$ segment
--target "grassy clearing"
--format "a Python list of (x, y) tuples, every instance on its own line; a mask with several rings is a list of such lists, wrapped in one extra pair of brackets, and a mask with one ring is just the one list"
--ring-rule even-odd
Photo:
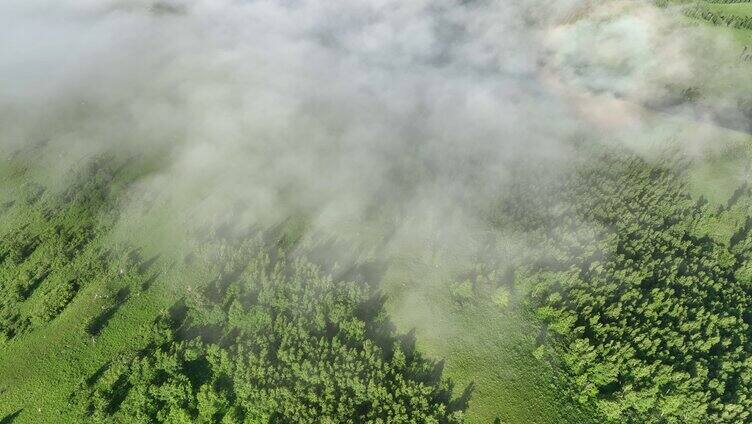
[(524, 314), (523, 308), (511, 306), (501, 309), (490, 301), (481, 299), (462, 305), (458, 304), (450, 295), (447, 277), (452, 272), (447, 266), (406, 261), (393, 265), (385, 277), (384, 287), (389, 296), (388, 311), (401, 331), (415, 330), (419, 348), (429, 356), (445, 360), (445, 375), (453, 380), (459, 389), (473, 387), (468, 416), (468, 423), (491, 423), (498, 418), (504, 423), (590, 423), (602, 422), (590, 411), (565, 395), (565, 380), (557, 368), (536, 359), (533, 355), (540, 328)]

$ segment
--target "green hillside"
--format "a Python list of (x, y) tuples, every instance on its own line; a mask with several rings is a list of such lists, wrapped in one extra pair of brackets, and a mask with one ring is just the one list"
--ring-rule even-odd
[[(42, 95), (0, 89), (0, 333), (0, 423), (592, 423), (742, 423), (752, 421), (752, 137), (746, 128), (752, 115), (741, 56), (752, 39), (752, 2), (708, 0), (647, 2), (646, 20), (723, 37), (724, 45), (713, 52), (726, 63), (698, 62), (692, 86), (670, 85), (663, 103), (632, 98), (629, 83), (610, 91), (591, 88), (633, 69), (626, 58), (583, 85), (534, 55), (556, 53), (537, 46), (500, 64), (488, 51), (493, 43), (521, 45), (519, 40), (559, 39), (567, 28), (590, 18), (588, 8), (573, 11), (567, 20), (548, 22), (540, 5), (487, 15), (526, 27), (484, 32), (487, 16), (475, 1), (427, 8), (442, 17), (432, 21), (406, 7), (390, 25), (378, 24), (377, 6), (343, 10), (348, 25), (369, 30), (340, 40), (326, 24), (337, 14), (317, 2), (307, 10), (285, 9), (299, 26), (255, 3), (242, 12), (282, 29), (250, 46), (235, 42), (212, 5), (196, 6), (209, 20), (179, 24), (194, 8), (179, 2), (148, 2), (147, 18), (130, 27), (137, 1), (86, 12), (75, 24), (108, 18), (127, 28), (151, 28), (155, 21), (166, 26), (147, 35), (199, 34), (145, 59), (171, 71), (152, 76), (117, 74), (118, 61), (97, 63), (113, 73), (102, 81), (127, 86), (126, 95), (86, 82), (99, 68), (64, 68), (79, 77)], [(399, 37), (403, 25), (436, 51), (405, 54), (411, 44)], [(234, 87), (255, 88), (252, 96), (224, 97)], [(221, 67), (239, 57), (247, 58), (238, 74)], [(172, 78), (171, 70), (189, 68), (195, 80)], [(291, 42), (276, 50), (266, 46), (283, 33)], [(473, 75), (461, 75), (458, 57), (472, 63)], [(606, 41), (634, 21), (628, 19), (607, 31)], [(165, 116), (181, 116), (174, 127), (155, 125)], [(495, 40), (489, 44), (462, 44), (470, 36)], [(599, 119), (604, 104), (614, 108), (609, 120)], [(571, 73), (584, 79), (589, 70), (577, 65)], [(601, 17), (592, 27), (606, 26), (615, 20)], [(267, 80), (272, 69), (291, 73)], [(96, 143), (89, 139), (106, 136), (116, 141)], [(385, 44), (394, 57), (378, 54)], [(524, 143), (498, 142), (518, 136)], [(203, 123), (196, 110), (213, 117)], [(240, 84), (223, 86), (216, 77)]]
[[(16, 187), (4, 193), (3, 264), (4, 281), (3, 330), (5, 337), (0, 353), (0, 380), (3, 386), (0, 407), (17, 422), (38, 422), (54, 415), (56, 422), (78, 422), (89, 419), (107, 421), (110, 399), (117, 374), (132, 358), (153, 357), (156, 348), (183, 355), (183, 345), (238, 347), (224, 338), (237, 337), (230, 329), (225, 337), (212, 333), (229, 326), (216, 321), (222, 314), (214, 305), (218, 281), (233, 287), (237, 275), (253, 275), (253, 268), (247, 268), (261, 252), (276, 252), (299, 237), (300, 226), (291, 222), (260, 238), (249, 233), (247, 242), (221, 239), (221, 228), (206, 228), (201, 234), (184, 232), (180, 243), (166, 245), (158, 227), (164, 227), (165, 206), (155, 206), (133, 231), (123, 231), (115, 225), (125, 225), (117, 210), (118, 199), (133, 183), (151, 172), (147, 162), (103, 157), (65, 179), (72, 185), (49, 182), (42, 173), (34, 178), (31, 169), (51, 151), (45, 147), (28, 152), (16, 152), (4, 169), (4, 188)], [(383, 332), (393, 324), (378, 324), (374, 319), (387, 319), (380, 303), (385, 301), (401, 334), (416, 329), (417, 347), (428, 356), (442, 361), (439, 369), (451, 380), (456, 400), (446, 405), (463, 410), (470, 403), (466, 415), (469, 422), (485, 422), (502, 416), (505, 422), (583, 422), (589, 419), (585, 408), (559, 395), (567, 383), (558, 367), (533, 358), (538, 328), (535, 321), (513, 297), (505, 307), (471, 293), (461, 303), (451, 294), (446, 276), (476, 265), (459, 262), (444, 262), (439, 269), (419, 258), (387, 265), (382, 277), (358, 270), (378, 266), (364, 263), (347, 272), (361, 284), (371, 284), (375, 293), (358, 295), (351, 302), (377, 302), (359, 325), (377, 325), (373, 331)], [(406, 293), (427, 308), (421, 314), (467, 336), (447, 339), (416, 323), (397, 302), (405, 297), (404, 286), (421, 287)], [(179, 412), (162, 408), (162, 412), (140, 412), (122, 419), (160, 420)], [(198, 419), (189, 399), (178, 405), (186, 408), (182, 420)], [(327, 246), (311, 243), (306, 245), (311, 257)], [(207, 330), (190, 329), (200, 324), (186, 324), (187, 320), (206, 320)], [(187, 308), (188, 315), (176, 323), (170, 315)], [(478, 321), (489, 322), (491, 326), (475, 326)], [(208, 311), (193, 312), (200, 305)]]

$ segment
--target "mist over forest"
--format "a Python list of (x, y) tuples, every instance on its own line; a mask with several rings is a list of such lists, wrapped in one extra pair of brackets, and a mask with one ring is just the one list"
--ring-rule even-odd
[(11, 0), (0, 3), (0, 398), (0, 423), (742, 423), (752, 421), (752, 193), (750, 182), (752, 95), (752, 3), (728, 0), (558, 0), (409, 0), (326, 1), (322, 0)]

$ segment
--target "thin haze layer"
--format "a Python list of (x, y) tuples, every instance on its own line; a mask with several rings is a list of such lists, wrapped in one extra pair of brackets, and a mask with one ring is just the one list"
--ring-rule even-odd
[[(160, 170), (141, 183), (138, 190), (171, 193), (181, 199), (176, 215), (190, 210), (190, 219), (199, 221), (227, 213), (230, 205), (243, 205), (239, 218), (243, 223), (272, 224), (293, 214), (306, 213), (319, 228), (330, 229), (348, 223), (359, 226), (376, 215), (398, 228), (421, 223), (430, 234), (440, 228), (450, 238), (484, 228), (476, 212), (510, 180), (512, 166), (526, 160), (554, 170), (572, 159), (572, 139), (614, 137), (626, 128), (642, 128), (640, 111), (626, 105), (648, 103), (667, 96), (672, 85), (690, 84), (700, 68), (690, 48), (668, 14), (647, 2), (527, 1), (516, 2), (375, 0), (344, 2), (317, 0), (264, 1), (202, 0), (183, 2), (36, 0), (2, 2), (0, 24), (6, 35), (0, 39), (0, 117), (2, 145), (18, 147), (43, 140), (65, 145), (72, 161), (104, 151), (147, 152), (168, 150)], [(73, 162), (60, 161), (60, 173)]]

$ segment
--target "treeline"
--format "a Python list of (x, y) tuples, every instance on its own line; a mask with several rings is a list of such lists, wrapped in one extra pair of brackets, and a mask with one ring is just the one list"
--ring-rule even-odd
[(687, 17), (695, 19), (701, 19), (716, 25), (721, 25), (741, 29), (752, 29), (752, 16), (728, 15), (715, 12), (702, 5), (695, 5), (683, 9), (683, 12)]
[(562, 362), (572, 375), (573, 395), (585, 402), (595, 402), (603, 414), (617, 422), (652, 423), (676, 422), (689, 423), (737, 423), (752, 420), (752, 291), (750, 265), (752, 254), (751, 218), (744, 221), (730, 239), (709, 236), (708, 224), (717, 221), (731, 208), (749, 211), (749, 188), (742, 187), (725, 208), (712, 208), (702, 199), (693, 201), (673, 164), (653, 165), (626, 154), (604, 154), (595, 163), (583, 167), (572, 181), (562, 187), (561, 195), (537, 202), (548, 213), (540, 222), (531, 223), (551, 247), (547, 257), (518, 278), (529, 288), (533, 308), (546, 325), (549, 342), (539, 349), (540, 356)]
[(141, 349), (114, 359), (94, 375), (82, 381), (72, 400), (79, 408), (83, 420), (94, 422), (152, 423), (157, 422), (212, 423), (285, 422), (308, 423), (372, 422), (391, 423), (461, 423), (467, 399), (452, 397), (452, 384), (441, 377), (441, 366), (422, 357), (409, 337), (396, 335), (382, 308), (382, 299), (370, 284), (351, 281), (336, 281), (306, 260), (289, 258), (279, 249), (267, 249), (261, 239), (246, 238), (233, 243), (221, 242), (207, 248), (199, 255), (208, 267), (217, 267), (217, 278), (203, 288), (185, 287), (186, 296), (147, 331)]
[(748, 3), (752, 2), (752, 0), (702, 0), (707, 3), (720, 4), (729, 4), (744, 3)]

